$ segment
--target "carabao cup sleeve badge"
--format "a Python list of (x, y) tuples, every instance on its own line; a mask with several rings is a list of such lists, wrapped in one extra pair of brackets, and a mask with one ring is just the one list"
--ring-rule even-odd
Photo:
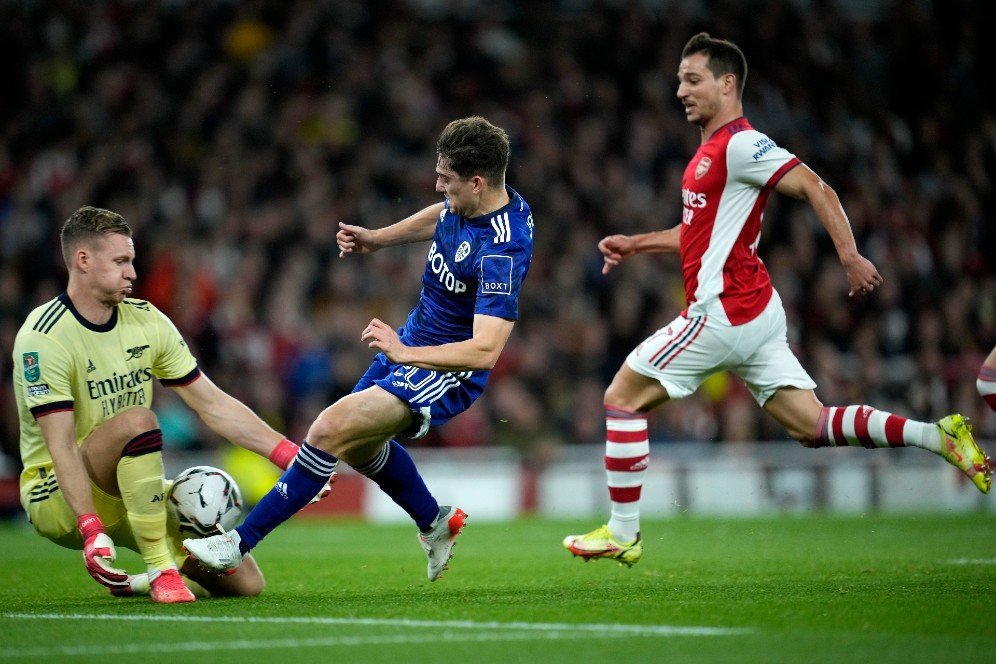
[(40, 378), (40, 365), (38, 352), (27, 352), (23, 354), (23, 365), (24, 377), (27, 382), (37, 382)]

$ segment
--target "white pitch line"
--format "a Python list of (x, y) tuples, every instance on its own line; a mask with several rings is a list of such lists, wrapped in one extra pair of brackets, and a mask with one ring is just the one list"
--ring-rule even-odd
[(457, 630), (421, 635), (343, 636), (308, 638), (151, 643), (84, 645), (68, 645), (8, 648), (0, 652), (0, 659), (29, 658), (50, 658), (56, 656), (91, 656), (175, 652), (204, 652), (222, 650), (245, 650), (384, 645), (410, 645), (441, 642), (485, 642), (605, 638), (697, 636), (717, 636), (751, 633), (749, 629), (722, 628), (690, 626), (501, 622), (441, 621), (397, 619), (309, 617), (176, 616), (113, 614), (45, 614), (7, 613), (0, 616), (6, 619), (140, 621), (203, 623), (312, 624), (367, 626)]
[(959, 565), (996, 565), (996, 558), (956, 558), (948, 560), (948, 564)]
[(66, 645), (47, 647), (8, 648), (0, 652), (0, 659), (27, 658), (38, 659), (59, 656), (88, 656), (191, 652), (214, 652), (220, 650), (248, 650), (362, 646), (367, 645), (412, 645), (445, 642), (487, 642), (553, 640), (584, 638), (598, 638), (617, 639), (635, 636), (649, 637), (660, 636), (647, 633), (637, 635), (620, 633), (584, 633), (507, 631), (503, 633), (465, 633), (443, 632), (430, 635), (390, 635), (366, 637), (355, 637), (351, 636), (291, 639), (211, 641), (90, 645)]
[(751, 633), (751, 629), (695, 626), (620, 624), (548, 623), (479, 621), (444, 621), (400, 619), (314, 617), (281, 617), (158, 615), (130, 614), (60, 614), (2, 613), (0, 618), (35, 620), (83, 620), (178, 622), (198, 622), (276, 624), (317, 624), (443, 629), (502, 630), (521, 631), (614, 634), (657, 636), (720, 636)]

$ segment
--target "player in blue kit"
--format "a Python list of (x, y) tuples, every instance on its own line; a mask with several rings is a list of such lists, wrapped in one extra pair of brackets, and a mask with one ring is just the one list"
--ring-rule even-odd
[(208, 538), (184, 541), (185, 549), (207, 568), (222, 571), (237, 568), (245, 555), (270, 532), (304, 506), (328, 480), (340, 459), (373, 481), (413, 518), (419, 529), (418, 538), (428, 558), (427, 578), (435, 581), (447, 567), (455, 539), (468, 517), (459, 507), (441, 506), (428, 490), (413, 461), (398, 439), (415, 439), (467, 409), (481, 393), (518, 317), (518, 293), (530, 264), (533, 241), (533, 222), (530, 208), (520, 195), (504, 183), (510, 151), (507, 133), (479, 116), (452, 121), (443, 131), (437, 144), (436, 189), (447, 200), (430, 206), (391, 226), (374, 230), (341, 223), (336, 237), (341, 255), (372, 252), (388, 246), (431, 240), (419, 300), (400, 331), (374, 318), (360, 337), (379, 352), (352, 392), (323, 411), (311, 427), (292, 466), (235, 530)]

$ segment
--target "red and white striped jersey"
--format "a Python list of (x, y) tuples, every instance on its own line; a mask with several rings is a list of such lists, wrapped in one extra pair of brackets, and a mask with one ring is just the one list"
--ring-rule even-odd
[(784, 174), (801, 162), (793, 154), (778, 146), (767, 136), (753, 129), (746, 118), (742, 117), (721, 127), (700, 147), (686, 168), (682, 180), (683, 213), (680, 237), (680, 249), (687, 307), (683, 314), (688, 317), (707, 315), (734, 325), (746, 323), (760, 314), (771, 298), (772, 286), (767, 270), (757, 254), (763, 214), (770, 192)]

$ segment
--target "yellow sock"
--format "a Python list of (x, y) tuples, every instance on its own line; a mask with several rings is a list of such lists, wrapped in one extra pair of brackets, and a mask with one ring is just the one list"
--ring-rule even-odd
[(166, 516), (164, 470), (161, 451), (156, 451), (135, 456), (124, 456), (117, 466), (117, 479), (131, 529), (140, 553), (150, 569), (166, 570), (175, 566), (166, 536)]

